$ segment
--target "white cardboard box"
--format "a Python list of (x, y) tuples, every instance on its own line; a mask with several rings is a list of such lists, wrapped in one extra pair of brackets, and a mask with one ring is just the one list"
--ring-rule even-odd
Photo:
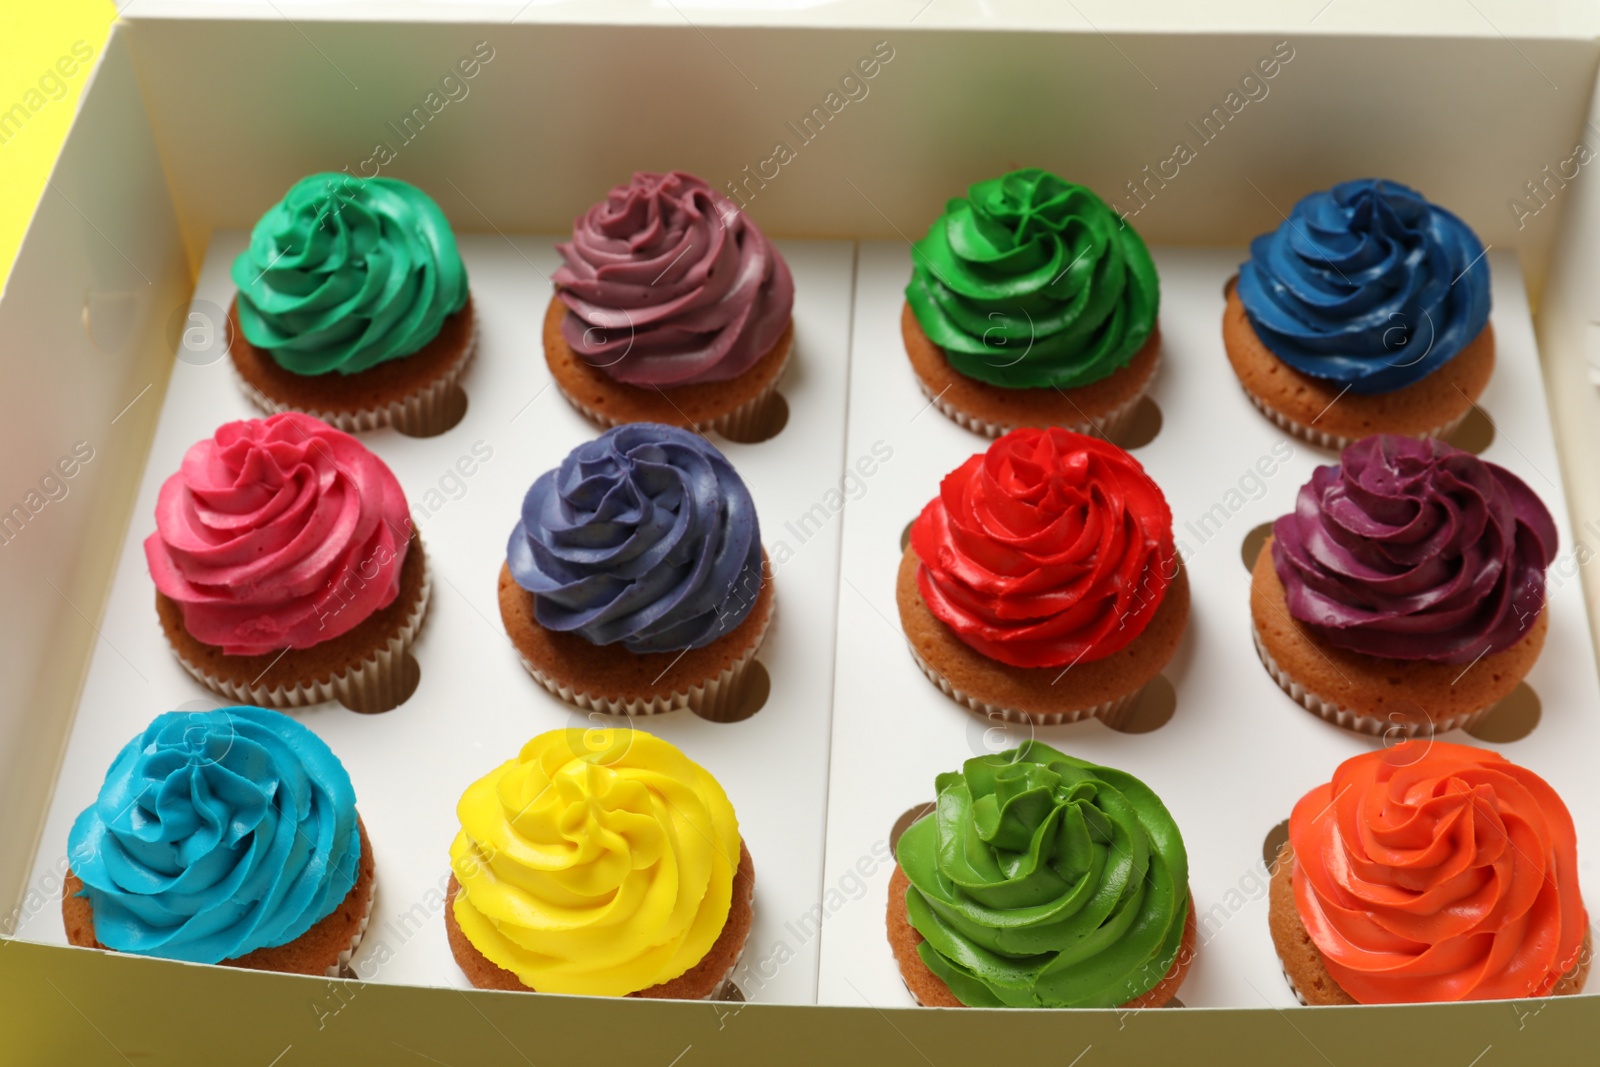
[[(0, 944), (0, 974), (23, 1036), (91, 1056), (149, 1047), (201, 1062), (224, 1039), (261, 1056), (346, 1057), (385, 1043), (447, 1062), (546, 1059), (605, 1040), (616, 1059), (806, 1060), (811, 1052), (950, 1062), (996, 1041), (1128, 1063), (1213, 1041), (1249, 1057), (1387, 1055), (1557, 1051), (1600, 1015), (1600, 1000), (1399, 1009), (1291, 1010), (1249, 876), (1265, 832), (1342, 757), (1371, 746), (1295, 710), (1253, 662), (1238, 541), (1282, 510), (1321, 455), (1306, 445), (1211, 544), (1189, 546), (1195, 617), (1172, 669), (1178, 713), (1154, 734), (1119, 736), (1094, 722), (1038, 731), (1051, 743), (1142, 775), (1171, 805), (1190, 846), (1196, 906), (1219, 919), (1181, 996), (1190, 1008), (1171, 1012), (933, 1012), (910, 1009), (883, 937), (884, 867), (863, 865), (900, 811), (928, 797), (934, 773), (1002, 742), (922, 680), (894, 635), (893, 542), (946, 472), (985, 443), (922, 409), (895, 330), (908, 253), (946, 198), (1014, 165), (1043, 165), (1101, 191), (1154, 246), (1163, 282), (1162, 434), (1136, 453), (1171, 499), (1180, 531), (1281, 435), (1248, 409), (1220, 355), (1221, 287), (1252, 237), (1307, 191), (1366, 174), (1405, 180), (1462, 215), (1491, 247), (1501, 362), (1484, 403), (1498, 430), (1487, 456), (1521, 473), (1558, 513), (1570, 572), (1552, 576), (1552, 640), (1531, 681), (1546, 703), (1540, 728), (1503, 750), (1551, 779), (1573, 808), (1582, 841), (1600, 841), (1600, 792), (1587, 773), (1600, 731), (1593, 646), (1579, 589), (1596, 590), (1584, 549), (1600, 550), (1600, 442), (1585, 361), (1595, 342), (1600, 209), (1587, 176), (1548, 177), (1600, 133), (1588, 125), (1600, 48), (1567, 6), (1541, 10), (1503, 35), (1111, 32), (1039, 15), (1036, 31), (959, 29), (960, 16), (870, 6), (847, 16), (620, 10), (592, 15), (534, 5), (514, 25), (343, 23), (131, 17), (113, 32), (0, 305), (2, 500), (22, 500), (61, 454), (86, 441), (96, 458), (0, 549), (0, 587), (12, 609), (0, 662), (11, 684), (0, 712), (0, 877), (19, 937)], [(477, 481), (421, 526), (442, 578), (422, 644), (423, 686), (404, 708), (370, 720), (331, 706), (304, 713), (352, 769), (380, 863), (380, 920), (408, 915), (442, 874), (459, 789), (526, 738), (569, 717), (519, 673), (498, 629), (490, 585), (522, 490), (591, 430), (554, 397), (537, 344), (555, 238), (585, 206), (634, 169), (684, 168), (738, 191), (796, 268), (798, 361), (785, 383), (792, 423), (775, 441), (727, 449), (754, 489), (768, 547), (787, 536), (799, 551), (779, 575), (780, 621), (766, 653), (775, 696), (747, 723), (718, 727), (680, 714), (650, 725), (707, 764), (730, 789), (761, 873), (749, 956), (748, 1005), (659, 1005), (462, 992), (437, 921), (410, 933), (364, 983), (327, 983), (67, 950), (48, 890), (71, 815), (88, 803), (111, 754), (159, 710), (204, 697), (165, 654), (139, 553), (156, 487), (191, 441), (246, 410), (221, 363), (175, 360), (180, 329), (232, 297), (225, 268), (249, 224), (300, 175), (373, 161), (432, 192), (459, 230), (486, 332), (463, 425), (428, 441), (369, 434), (414, 501), (475, 441), (495, 449)], [(803, 547), (787, 531), (880, 440), (893, 456)], [(398, 130), (479, 41), (494, 53), (464, 95)], [(1290, 49), (1278, 75), (1229, 100), (1263, 56)], [(1196, 151), (1175, 179), (1147, 181), (1180, 140)], [(873, 52), (889, 57), (866, 83), (840, 81)], [(808, 139), (797, 124), (817, 107), (829, 117)]]

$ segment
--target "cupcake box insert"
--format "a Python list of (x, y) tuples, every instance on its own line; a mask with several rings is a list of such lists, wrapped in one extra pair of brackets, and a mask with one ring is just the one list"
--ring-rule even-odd
[[(939, 1041), (901, 983), (882, 925), (890, 830), (905, 811), (932, 798), (934, 774), (1030, 737), (1140, 777), (1167, 803), (1187, 842), (1201, 948), (1179, 996), (1189, 1009), (1292, 1008), (1268, 931), (1263, 838), (1342, 759), (1383, 742), (1339, 730), (1296, 707), (1265, 674), (1251, 645), (1243, 541), (1292, 506), (1296, 489), (1332, 454), (1290, 438), (1249, 405), (1221, 349), (1222, 293), (1246, 247), (1304, 192), (1386, 169), (1474, 224), (1490, 249), (1498, 366), (1481, 403), (1496, 426), (1484, 457), (1519, 474), (1552, 510), (1563, 539), (1549, 578), (1550, 638), (1529, 679), (1544, 715), (1525, 740), (1491, 746), (1549, 780), (1573, 810), (1589, 900), (1600, 901), (1592, 857), (1600, 855), (1600, 686), (1583, 594), (1600, 524), (1596, 405), (1581, 368), (1600, 256), (1600, 197), (1576, 179), (1545, 193), (1553, 207), (1519, 220), (1505, 205), (1544, 164), (1569, 158), (1599, 47), (1588, 41), (1520, 42), (1560, 89), (1554, 93), (1504, 41), (1291, 38), (1297, 57), (1178, 177), (1148, 184), (1138, 222), (1160, 272), (1162, 362), (1150, 394), (1161, 430), (1134, 454), (1166, 493), (1193, 595), (1188, 632), (1164, 676), (1176, 697), (1170, 721), (1147, 734), (1116, 733), (1096, 721), (1049, 727), (986, 722), (947, 699), (922, 677), (899, 635), (893, 585), (902, 532), (948, 472), (989, 443), (930, 408), (905, 358), (899, 328), (911, 251), (944, 199), (1013, 164), (1047, 166), (1119, 203), (1185, 123), (1287, 35), (1221, 36), (1213, 55), (1177, 35), (1118, 40), (1161, 85), (1160, 98), (1096, 33), (960, 36), (966, 50), (882, 14), (882, 27), (787, 35), (779, 27), (707, 30), (761, 86), (762, 103), (686, 140), (673, 115), (725, 115), (745, 83), (712, 52), (704, 69), (650, 42), (705, 48), (688, 27), (313, 25), (307, 32), (361, 87), (360, 111), (324, 106), (345, 84), (288, 25), (131, 20), (110, 41), (55, 180), (80, 211), (48, 193), (0, 307), (7, 343), (6, 467), (19, 494), (80, 439), (96, 449), (65, 497), (5, 533), (0, 586), (38, 617), (8, 629), (11, 688), (0, 766), (19, 819), (0, 838), (0, 868), (21, 941), (67, 961), (57, 902), (28, 904), (59, 871), (70, 821), (93, 797), (112, 754), (160, 710), (216, 706), (175, 662), (157, 626), (142, 551), (157, 488), (188, 446), (228, 419), (253, 417), (222, 352), (184, 329), (218, 328), (235, 291), (227, 273), (251, 221), (300, 174), (369, 158), (374, 137), (395, 143), (392, 173), (427, 188), (458, 230), (480, 327), (463, 422), (438, 438), (410, 438), (387, 428), (360, 436), (400, 477), (434, 568), (433, 604), (415, 649), (421, 682), (400, 709), (366, 717), (332, 704), (292, 713), (326, 740), (350, 771), (378, 863), (376, 909), (354, 966), (376, 1011), (375, 986), (463, 987), (439, 915), (461, 789), (537, 732), (619, 722), (567, 709), (529, 679), (501, 628), (493, 583), (530, 480), (598, 431), (563, 402), (541, 357), (541, 324), (570, 218), (635, 169), (683, 167), (713, 182), (746, 181), (748, 209), (788, 259), (796, 284), (794, 361), (780, 386), (790, 417), (772, 441), (720, 446), (752, 489), (777, 581), (777, 617), (759, 657), (772, 681), (765, 707), (744, 722), (717, 725), (681, 711), (640, 721), (707, 767), (727, 789), (759, 867), (753, 929), (736, 980), (750, 1003), (881, 1009), (938, 1062)], [(583, 123), (518, 104), (557, 91), (601, 45), (644, 84), (695, 67), (681, 103), (636, 111), (607, 95), (574, 109), (616, 131), (595, 143)], [(1047, 85), (994, 90), (1059, 104), (1098, 82), (1125, 90), (1114, 124), (1060, 110), (1061, 129), (955, 113), (965, 82), (1040, 69)], [(887, 39), (896, 59), (759, 188), (739, 168), (787, 133), (781, 101), (802, 112), (834, 74)], [(1408, 99), (1400, 119), (1477, 147), (1472, 168), (1369, 139), (1343, 116), (1377, 107), (1389, 94)], [(406, 142), (385, 128), (480, 39), (498, 51), (471, 89)], [(684, 1006), (685, 1043), (715, 1053), (714, 1031), (778, 1025), (727, 1004)], [(265, 997), (310, 1030), (322, 985)], [(840, 1013), (839, 1035), (858, 1031), (904, 1044), (875, 1012)], [(1411, 99), (1399, 63), (1422, 69), (1452, 104)], [(535, 163), (528, 124), (538, 145), (584, 157), (565, 170)], [(1542, 376), (1527, 286), (1541, 289), (1540, 339), (1554, 365)], [(529, 997), (497, 1010), (536, 1017), (571, 1004)], [(178, 981), (176, 964), (137, 960), (140, 982)], [(583, 1004), (623, 1030), (642, 1005)], [(105, 974), (135, 962), (74, 955), (64, 966)], [(1358, 51), (1377, 72), (1375, 87), (1338, 68)], [(116, 186), (95, 176), (114, 153), (128, 176)], [(319, 106), (330, 128), (310, 133), (302, 116)], [(1113, 1012), (1083, 1017), (1114, 1037)]]

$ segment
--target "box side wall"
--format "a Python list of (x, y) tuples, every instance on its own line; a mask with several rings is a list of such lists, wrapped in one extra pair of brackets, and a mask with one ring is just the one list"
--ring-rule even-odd
[[(5, 641), (0, 643), (0, 676), (7, 680), (0, 706), (0, 830), (0, 902), (5, 908), (4, 932), (59, 887), (23, 886), (74, 712), (139, 471), (143, 466), (172, 355), (166, 337), (169, 317), (184, 304), (188, 285), (177, 224), (126, 44), (126, 31), (119, 28), (110, 39), (23, 243), (0, 310), (0, 451), (7, 469), (0, 493), (0, 601), (9, 606)], [(131, 668), (127, 675), (130, 694), (145, 684)]]
[(324, 1063), (429, 1062), (493, 1067), (592, 1062), (657, 1065), (810, 1065), (819, 1063), (945, 1065), (994, 1062), (1000, 1048), (1005, 1062), (1098, 1065), (1223, 1062), (1240, 1067), (1327, 1063), (1368, 1067), (1472, 1063), (1490, 1048), (1511, 1063), (1569, 1063), (1600, 1021), (1600, 998), (1402, 1008), (1273, 1010), (999, 1011), (794, 1007), (562, 997), (365, 984), (205, 967), (17, 942), (0, 953), (0, 995), (30, 1025), (7, 1047), (26, 1063), (121, 1064), (143, 1057), (173, 1065), (211, 1065), (225, 1048), (229, 1063)]
[(1588, 565), (1600, 556), (1600, 186), (1594, 172), (1600, 165), (1600, 95), (1598, 91), (1577, 139), (1585, 151), (1573, 154), (1546, 191), (1547, 207), (1528, 223), (1545, 227), (1556, 235), (1548, 282), (1536, 323), (1573, 526), (1553, 569), (1557, 581), (1580, 578), (1600, 638), (1600, 567)]
[(284, 20), (207, 22), (134, 19), (133, 37), (191, 254), (214, 226), (247, 227), (297, 178), (319, 169), (404, 177), (430, 190), (458, 228), (560, 233), (607, 188), (639, 169), (686, 169), (738, 195), (761, 225), (777, 235), (918, 238), (949, 196), (1012, 166), (1044, 165), (1100, 191), (1154, 244), (1239, 244), (1274, 225), (1299, 197), (1336, 179), (1376, 175), (1408, 182), (1460, 214), (1494, 247), (1517, 247), (1537, 292), (1552, 231), (1526, 226), (1508, 202), (1568, 154), (1586, 111), (1598, 53), (1592, 40), (1299, 35), (929, 31), (915, 26), (821, 30), (678, 26), (290, 24)]

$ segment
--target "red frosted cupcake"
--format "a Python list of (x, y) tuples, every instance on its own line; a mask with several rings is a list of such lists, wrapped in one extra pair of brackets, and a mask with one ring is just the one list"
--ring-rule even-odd
[(572, 241), (557, 246), (565, 262), (553, 277), (556, 289), (543, 326), (546, 358), (557, 386), (578, 411), (603, 426), (648, 421), (721, 434), (735, 440), (760, 440), (779, 429), (787, 410), (773, 399), (791, 351), (794, 284), (787, 263), (749, 217), (701, 179), (679, 172), (637, 174), (574, 222)]
[(1301, 1001), (1312, 1004), (1391, 1004), (1535, 997), (1580, 993), (1589, 968), (1591, 937), (1579, 888), (1575, 830), (1566, 806), (1544, 779), (1490, 751), (1437, 741), (1408, 741), (1391, 748), (1361, 754), (1340, 764), (1329, 783), (1314, 788), (1295, 805), (1271, 883), (1269, 921), (1286, 976)]
[(310, 416), (293, 412), (226, 424), (187, 451), (180, 470), (165, 482), (158, 497), (155, 532), (144, 541), (147, 562), (156, 587), (159, 620), (181, 664), (204, 685), (233, 699), (271, 707), (298, 706), (335, 699), (357, 710), (388, 710), (408, 695), (407, 652), (421, 625), (429, 600), (429, 578), (420, 539), (414, 537), (406, 498), (390, 468), (353, 437)]
[(1190, 600), (1186, 576), (1174, 547), (1171, 514), (1163, 494), (1136, 460), (1114, 445), (1057, 427), (1013, 430), (950, 474), (914, 523), (899, 572), (897, 598), (906, 637), (919, 666), (946, 694), (983, 715), (1039, 724), (1065, 723), (1094, 715), (1114, 724), (1171, 659), (1186, 627)]

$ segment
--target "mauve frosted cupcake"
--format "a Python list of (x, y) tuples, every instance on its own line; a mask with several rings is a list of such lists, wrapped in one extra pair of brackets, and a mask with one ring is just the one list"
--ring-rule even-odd
[(162, 485), (156, 506), (156, 530), (144, 543), (161, 625), (182, 666), (200, 682), (230, 698), (273, 707), (299, 706), (335, 699), (356, 710), (388, 710), (408, 695), (406, 659), (429, 605), (430, 580), (420, 538), (415, 536), (405, 496), (391, 470), (355, 438), (305, 414), (284, 413), (261, 419), (227, 423), (188, 450), (179, 470)]
[(564, 262), (552, 278), (556, 288), (544, 322), (545, 355), (555, 381), (573, 407), (603, 427), (632, 422), (654, 422), (719, 433), (733, 440), (759, 440), (779, 430), (786, 411), (773, 398), (791, 350), (794, 285), (787, 263), (749, 217), (703, 180), (678, 171), (664, 174), (638, 173), (575, 221), (571, 241), (557, 246)]
[(388, 425), (419, 437), (444, 432), (465, 410), (458, 386), (476, 349), (477, 331), (465, 270), (446, 216), (422, 190), (401, 180), (322, 172), (300, 180), (255, 224), (248, 248), (234, 262), (231, 274), (239, 290), (230, 315), (230, 354), (245, 394), (264, 412), (303, 411), (351, 433)]
[(1133, 456), (1102, 440), (1054, 427), (1015, 429), (948, 475), (912, 525), (897, 577), (897, 604), (909, 648), (920, 669), (948, 696), (986, 717), (1048, 726), (1096, 716), (1111, 725), (1119, 724), (1141, 691), (1169, 663), (1185, 631), (1189, 610), (1189, 583), (1173, 541), (1171, 513), (1163, 494)]
[(230, 707), (207, 712), (164, 712), (121, 750), (109, 770), (96, 801), (75, 820), (68, 839), (69, 869), (61, 903), (69, 943), (168, 959), (301, 974), (338, 976), (363, 937), (373, 902), (375, 865), (348, 774), (326, 744), (304, 726), (283, 714), (254, 707)]
[(766, 576), (758, 519), (750, 492), (726, 458), (704, 436), (672, 426), (640, 423), (617, 427), (573, 450), (556, 469), (542, 473), (526, 494), (520, 519), (511, 534), (499, 582), (500, 609), (507, 632), (533, 677), (552, 693), (578, 706), (613, 714), (639, 715), (688, 708), (707, 718), (722, 718), (739, 704), (751, 665), (774, 615), (774, 585)]
[(1489, 268), (1481, 241), (1461, 219), (1398, 182), (1363, 178), (1305, 196), (1275, 231), (1255, 238), (1235, 284), (1228, 286), (1222, 332), (1227, 356), (1251, 402), (1281, 428), (1321, 446), (1337, 450), (1374, 433), (1443, 437), (1457, 427), (1488, 384), (1495, 363)]
[(1546, 634), (1545, 573), (1560, 540), (1552, 516), (1528, 486), (1511, 472), (1436, 440), (1380, 435), (1362, 440), (1342, 451), (1339, 464), (1319, 467), (1297, 496), (1295, 512), (1278, 519), (1253, 568), (1251, 607), (1256, 647), (1270, 675), (1304, 707), (1340, 725), (1366, 733), (1414, 735), (1469, 727), (1519, 684), (1538, 658)]

